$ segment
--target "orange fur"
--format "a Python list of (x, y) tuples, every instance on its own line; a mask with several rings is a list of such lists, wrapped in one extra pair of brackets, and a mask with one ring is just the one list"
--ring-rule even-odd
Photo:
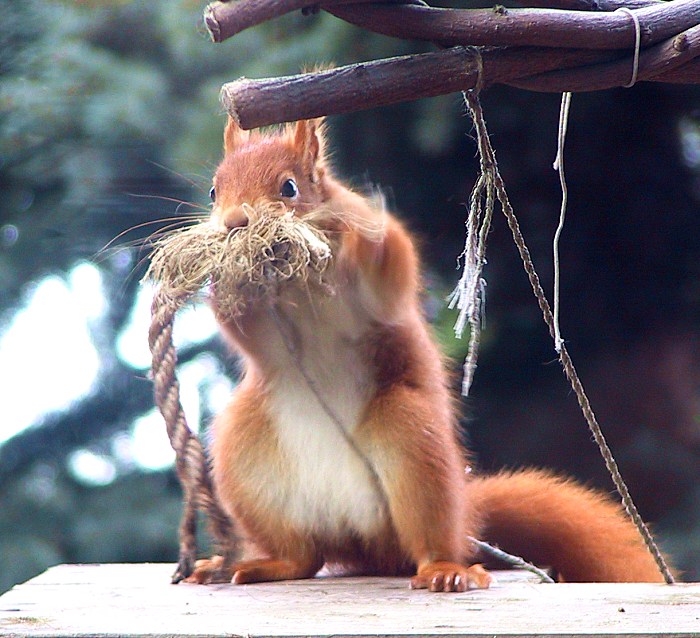
[[(331, 176), (320, 121), (300, 122), (270, 134), (243, 133), (232, 119), (225, 130), (225, 156), (215, 175), (216, 201), (212, 216), (229, 229), (245, 223), (243, 204), (279, 202), (328, 232), (336, 255), (330, 275), (336, 294), (328, 296), (290, 287), (278, 303), (293, 328), (297, 353), (291, 353), (270, 311), (262, 304), (235, 321), (219, 315), (224, 334), (242, 357), (246, 371), (227, 409), (215, 420), (212, 450), (214, 481), (219, 497), (246, 540), (246, 557), (230, 570), (233, 583), (312, 577), (324, 562), (377, 574), (413, 574), (410, 586), (439, 592), (489, 586), (490, 576), (475, 560), (466, 536), (481, 536), (529, 559), (555, 567), (565, 580), (657, 581), (661, 579), (631, 524), (609, 498), (570, 481), (538, 470), (474, 477), (465, 471), (467, 463), (456, 434), (456, 410), (444, 367), (419, 306), (419, 263), (411, 236), (396, 219)], [(206, 583), (219, 564), (203, 560), (190, 580)], [(280, 185), (292, 178), (299, 194), (286, 199)], [(335, 412), (331, 416), (314, 392), (320, 392)]]
[(662, 577), (652, 556), (643, 545), (638, 532), (620, 506), (602, 493), (588, 489), (572, 480), (541, 470), (525, 470), (517, 472), (504, 472), (491, 476), (477, 477), (473, 480), (477, 502), (476, 506), (484, 515), (483, 536), (532, 562), (552, 566), (564, 581), (663, 582)]

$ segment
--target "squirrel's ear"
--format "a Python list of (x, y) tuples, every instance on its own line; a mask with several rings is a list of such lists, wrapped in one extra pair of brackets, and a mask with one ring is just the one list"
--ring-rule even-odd
[(314, 168), (324, 157), (325, 136), (324, 131), (324, 121), (322, 117), (310, 120), (302, 120), (297, 122), (294, 131), (294, 147), (298, 154), (302, 157), (302, 161), (305, 168), (312, 172)]
[(249, 140), (250, 131), (243, 130), (235, 119), (229, 115), (224, 134), (224, 149), (226, 153), (230, 153)]

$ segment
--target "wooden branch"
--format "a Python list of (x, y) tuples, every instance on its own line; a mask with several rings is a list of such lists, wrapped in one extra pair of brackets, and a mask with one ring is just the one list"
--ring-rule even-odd
[[(253, 0), (246, 2), (221, 0), (208, 5), (204, 11), (204, 22), (214, 42), (221, 42), (244, 30), (285, 14), (314, 5), (312, 0), (271, 0), (264, 2)], [(648, 6), (659, 6), (664, 0), (526, 0), (522, 3), (530, 7), (563, 9), (575, 11), (613, 11), (622, 7), (637, 9)], [(325, 0), (322, 4), (324, 8), (344, 4), (365, 4), (377, 2), (375, 0)], [(407, 4), (426, 5), (421, 0), (394, 0), (394, 4)]]
[[(313, 0), (268, 0), (264, 2), (257, 0), (241, 0), (231, 1), (223, 0), (214, 2), (205, 7), (203, 16), (205, 24), (214, 42), (222, 42), (246, 29), (291, 12), (304, 9), (316, 5)], [(327, 0), (332, 4), (366, 4), (377, 0)], [(424, 4), (421, 0), (384, 0), (391, 3)]]
[[(638, 81), (647, 80), (669, 82), (700, 83), (700, 42), (700, 24), (664, 42), (641, 53), (639, 60)], [(549, 92), (570, 91), (574, 92), (600, 90), (620, 86), (620, 78), (631, 77), (632, 69), (630, 58), (610, 63), (561, 71), (553, 71), (526, 78), (509, 81), (510, 85), (530, 90)]]
[(696, 59), (676, 69), (669, 70), (660, 75), (649, 78), (649, 81), (677, 84), (700, 84), (700, 62)]
[(520, 0), (520, 4), (530, 7), (565, 9), (575, 11), (614, 11), (620, 8), (624, 7), (632, 9), (637, 9), (648, 6), (658, 6), (666, 0)]
[(257, 80), (242, 79), (222, 85), (221, 99), (226, 110), (246, 129), (279, 122), (311, 118), (327, 114), (349, 112), (408, 100), (453, 92), (462, 87), (474, 86), (478, 76), (478, 65), (474, 53), (462, 47), (437, 52), (399, 57), (345, 66), (320, 72)]
[[(443, 51), (356, 64), (316, 73), (258, 80), (243, 79), (223, 85), (221, 99), (228, 112), (245, 128), (353, 111), (473, 88), (477, 84), (503, 83), (539, 91), (588, 91), (627, 85), (632, 75), (632, 58), (612, 50), (634, 48), (635, 22), (628, 12), (599, 12), (592, 9), (634, 6), (640, 29), (642, 51), (636, 79), (671, 82), (700, 83), (700, 17), (700, 0), (531, 0), (536, 4), (583, 8), (588, 11), (548, 9), (499, 9), (473, 10), (432, 8), (419, 0), (377, 2), (370, 0), (321, 0), (319, 7), (352, 23), (388, 35), (434, 41), (444, 46), (463, 43), (491, 45), (479, 52), (472, 47), (456, 46)], [(309, 6), (310, 0), (239, 0), (234, 3), (214, 3), (207, 8), (219, 41), (248, 27), (284, 13)]]
[[(479, 55), (474, 48), (456, 47), (442, 51), (350, 65), (315, 73), (257, 80), (243, 79), (222, 86), (221, 98), (224, 107), (246, 129), (281, 122), (349, 112), (474, 88), (479, 80)], [(618, 53), (601, 51), (510, 47), (512, 48), (481, 50), (482, 70), (482, 85), (502, 83), (545, 91), (569, 90), (569, 84), (577, 90), (591, 90), (624, 85), (630, 80), (633, 59), (628, 54), (621, 60)], [(693, 79), (700, 75), (700, 60), (693, 59), (700, 54), (697, 26), (684, 34), (649, 49), (640, 59), (639, 78), (665, 82), (669, 72), (680, 67)], [(606, 65), (602, 67), (605, 79), (598, 81), (600, 63)], [(556, 72), (583, 66), (583, 70)], [(553, 79), (540, 74), (554, 72)]]
[[(204, 22), (214, 42), (221, 42), (246, 29), (291, 12), (303, 9), (313, 5), (313, 0), (269, 0), (263, 3), (257, 0), (239, 1), (220, 0), (208, 5), (204, 11)], [(576, 11), (613, 11), (622, 7), (636, 9), (652, 5), (661, 5), (664, 0), (526, 0), (521, 4), (526, 4), (530, 7), (564, 9)], [(325, 0), (322, 4), (324, 8), (344, 4), (363, 4), (374, 3), (378, 0)], [(426, 5), (421, 0), (393, 0), (393, 4), (407, 4)]]
[[(631, 47), (634, 40), (634, 25), (629, 15), (622, 12), (615, 13), (550, 9), (441, 9), (419, 4), (401, 3), (374, 3), (363, 0), (326, 0), (320, 4), (323, 9), (351, 23), (382, 34), (407, 39), (427, 40), (442, 45), (538, 46), (570, 48), (614, 49)], [(220, 42), (246, 28), (308, 5), (310, 0), (239, 0), (235, 2), (216, 2), (208, 6), (205, 12), (205, 21), (215, 41)], [(675, 0), (671, 2), (656, 2), (636, 10), (641, 27), (643, 48), (658, 42), (700, 23), (700, 3), (696, 0)], [(558, 0), (565, 2), (583, 2), (587, 0)]]
[(221, 42), (246, 29), (286, 13), (302, 8), (307, 4), (307, 0), (271, 0), (267, 2), (215, 2), (206, 6), (203, 15), (204, 23), (211, 37), (214, 42)]
[[(508, 46), (538, 46), (564, 48), (610, 49), (630, 48), (634, 43), (634, 23), (628, 14), (621, 12), (589, 12), (543, 9), (485, 9), (475, 10), (431, 8), (426, 6), (369, 4), (365, 5), (341, 4), (336, 5), (324, 4), (323, 8), (337, 17), (372, 31), (399, 38), (431, 41), (442, 46), (465, 45)], [(676, 0), (635, 10), (641, 27), (641, 46), (647, 47), (700, 23), (700, 3), (696, 0)]]

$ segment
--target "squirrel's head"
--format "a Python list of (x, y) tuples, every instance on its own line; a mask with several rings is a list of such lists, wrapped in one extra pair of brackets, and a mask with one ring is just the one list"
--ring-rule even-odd
[(319, 207), (325, 199), (324, 178), (327, 170), (324, 151), (325, 141), (322, 119), (299, 121), (272, 132), (244, 131), (235, 120), (229, 116), (224, 135), (224, 157), (215, 173), (210, 194), (213, 201), (212, 219), (224, 228), (231, 229), (247, 225), (249, 210), (261, 207), (277, 207), (281, 211), (292, 211), (300, 217)]

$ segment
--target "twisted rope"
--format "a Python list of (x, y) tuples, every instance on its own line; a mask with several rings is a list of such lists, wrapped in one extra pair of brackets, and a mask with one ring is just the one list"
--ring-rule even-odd
[(558, 350), (560, 362), (575, 394), (584, 417), (599, 449), (627, 513), (635, 525), (648, 549), (654, 558), (661, 573), (668, 584), (675, 582), (670, 570), (648, 528), (642, 519), (635, 505), (601, 429), (567, 349), (563, 341), (556, 341), (558, 336), (554, 317), (536, 271), (506, 191), (504, 182), (499, 172), (494, 152), (487, 131), (483, 113), (478, 95), (471, 91), (463, 92), (466, 104), (470, 111), (479, 139), (479, 152), (485, 154), (481, 161), (482, 165), (490, 168), (496, 194), (507, 221), (531, 286), (551, 335)]
[(179, 556), (177, 568), (172, 578), (173, 583), (179, 582), (193, 573), (197, 552), (197, 513), (199, 509), (206, 513), (211, 534), (218, 546), (224, 558), (220, 572), (222, 577), (236, 556), (236, 538), (231, 520), (218, 502), (212, 486), (208, 459), (200, 442), (187, 425), (185, 414), (180, 401), (179, 386), (175, 372), (177, 357), (172, 338), (174, 318), (177, 310), (187, 298), (181, 297), (174, 300), (161, 294), (155, 294), (151, 309), (152, 319), (149, 331), (149, 345), (152, 355), (152, 371), (155, 401), (165, 421), (168, 436), (176, 457), (176, 472), (183, 491), (183, 511), (179, 531)]

